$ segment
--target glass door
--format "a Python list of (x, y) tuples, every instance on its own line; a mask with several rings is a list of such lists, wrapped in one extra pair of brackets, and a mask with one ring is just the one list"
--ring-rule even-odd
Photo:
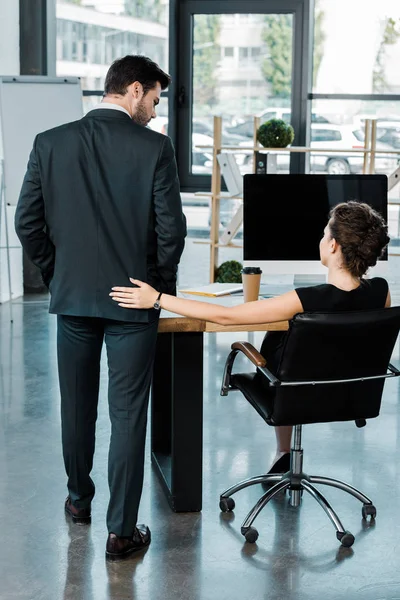
[[(275, 117), (295, 126), (297, 144), (303, 143), (304, 134), (301, 130), (301, 95), (307, 100), (307, 91), (304, 87), (304, 65), (297, 55), (296, 50), (304, 45), (304, 31), (301, 27), (307, 2), (300, 0), (281, 1), (257, 0), (236, 1), (184, 0), (181, 9), (180, 69), (178, 87), (178, 156), (182, 189), (205, 189), (209, 187), (212, 167), (213, 115), (222, 116), (222, 144), (240, 148), (235, 157), (241, 173), (253, 172), (253, 155), (250, 150), (253, 146), (254, 115), (260, 117), (261, 123)], [(290, 154), (286, 153), (278, 156), (278, 169), (282, 172), (290, 172)], [(292, 171), (295, 166), (292, 158)]]

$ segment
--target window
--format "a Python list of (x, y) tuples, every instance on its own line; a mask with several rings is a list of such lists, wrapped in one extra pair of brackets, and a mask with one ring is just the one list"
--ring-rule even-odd
[(261, 116), (262, 121), (266, 122), (267, 121), (273, 118), (276, 118), (277, 116), (277, 115), (276, 111), (270, 111), (263, 113)]
[[(251, 145), (254, 133), (254, 115), (259, 115), (270, 106), (290, 106), (291, 87), (293, 16), (289, 14), (240, 14), (234, 15), (205, 13), (195, 14), (193, 20), (193, 55), (190, 86), (193, 90), (193, 113), (189, 131), (192, 136), (192, 153), (196, 152), (197, 146), (203, 146), (211, 142), (212, 129), (208, 132), (200, 130), (198, 122), (211, 121), (210, 116), (219, 114), (223, 115), (223, 143), (236, 146)], [(271, 59), (268, 68), (264, 68), (262, 58), (270, 54), (276, 43), (277, 30), (279, 34), (280, 48)], [(200, 169), (198, 164), (191, 172), (196, 175), (210, 173), (210, 165), (206, 164)], [(244, 155), (240, 154), (242, 172), (247, 172), (252, 168), (247, 164), (243, 164)], [(285, 68), (282, 74), (282, 62)], [(205, 135), (208, 139), (199, 138)]]
[[(377, 119), (378, 126), (382, 128), (384, 123), (389, 127), (398, 127), (400, 130), (400, 95), (398, 100), (357, 100), (319, 99), (313, 100), (312, 107), (314, 117), (313, 122), (322, 122), (321, 119), (325, 119), (328, 122), (336, 124), (354, 124), (363, 130), (365, 123), (365, 119)], [(314, 120), (318, 117), (318, 121)]]
[(400, 149), (400, 128), (391, 126), (387, 127), (381, 127), (378, 121), (377, 135), (377, 139), (381, 142), (385, 143), (392, 147), (396, 149)]
[(393, 0), (383, 0), (367, 3), (363, 0), (352, 0), (340, 6), (330, 0), (315, 0), (314, 58), (313, 91), (317, 93), (349, 93), (358, 94), (385, 93), (400, 94), (400, 71), (398, 67), (400, 59), (400, 2)]
[(253, 120), (249, 120), (235, 126), (231, 126), (227, 128), (228, 131), (235, 134), (242, 135), (245, 137), (251, 138), (253, 136), (254, 130), (254, 122)]
[(312, 129), (311, 134), (311, 141), (321, 141), (325, 142), (336, 141), (340, 141), (342, 138), (340, 131), (336, 130), (322, 129)]
[(210, 124), (195, 120), (194, 122), (193, 120), (192, 132), (195, 133), (199, 133), (204, 135), (213, 136), (213, 129), (211, 125)]
[[(81, 78), (83, 88), (97, 90), (102, 90), (106, 73), (111, 62), (127, 54), (144, 54), (149, 56), (165, 70), (168, 70), (168, 0), (149, 0), (145, 2), (134, 0), (127, 0), (115, 2), (102, 2), (94, 0), (90, 3), (77, 0), (57, 0), (56, 10), (57, 22), (57, 62), (56, 67), (58, 76), (77, 76)], [(112, 15), (112, 26), (109, 24)]]
[(364, 132), (361, 130), (355, 130), (354, 129), (353, 134), (359, 142), (364, 142), (365, 138)]
[[(357, 141), (355, 144), (342, 141), (343, 147), (349, 147), (356, 145), (363, 146), (365, 137), (365, 119), (377, 119), (377, 150), (392, 152), (400, 149), (400, 97), (399, 100), (358, 100), (322, 99), (313, 100), (312, 107), (316, 114), (333, 124), (348, 127)], [(390, 176), (398, 165), (400, 154), (377, 154), (375, 162), (376, 172)], [(400, 185), (396, 185), (389, 193), (389, 198), (395, 197), (399, 199)], [(314, 130), (312, 139), (314, 139)]]
[(238, 15), (232, 14), (227, 14), (222, 16), (223, 25), (228, 27), (236, 24)]
[(260, 58), (261, 54), (261, 48), (262, 47), (259, 46), (255, 47), (239, 47), (239, 60), (242, 61), (247, 61), (251, 59), (256, 59)]
[(232, 88), (250, 88), (255, 86), (256, 87), (262, 85), (263, 81), (262, 79), (253, 80), (251, 79), (243, 79), (241, 80), (236, 80), (226, 81), (223, 85), (227, 88), (225, 89)]
[(252, 24), (257, 25), (259, 22), (259, 15), (255, 14), (238, 14), (237, 17), (237, 21), (239, 25), (243, 25), (247, 26)]

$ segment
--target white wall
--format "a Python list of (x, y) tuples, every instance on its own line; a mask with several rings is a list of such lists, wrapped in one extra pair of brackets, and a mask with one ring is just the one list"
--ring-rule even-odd
[[(0, 75), (19, 75), (20, 71), (19, 50), (19, 3), (15, 0), (4, 0), (0, 2)], [(7, 215), (10, 247), (11, 286), (14, 298), (23, 295), (22, 258), (22, 250), (16, 237), (13, 224), (14, 220), (15, 207), (7, 207)], [(0, 221), (1, 225), (0, 232), (0, 303), (9, 300), (10, 294), (8, 280), (8, 268), (4, 222), (5, 222), (4, 206), (1, 206), (1, 210)], [(2, 150), (0, 147), (0, 159), (2, 156)]]

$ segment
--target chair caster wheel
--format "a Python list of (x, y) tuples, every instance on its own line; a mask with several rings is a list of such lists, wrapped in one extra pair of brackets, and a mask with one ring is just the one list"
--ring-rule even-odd
[(221, 511), (224, 512), (232, 512), (235, 507), (235, 503), (233, 499), (229, 497), (225, 498), (221, 498), (220, 501), (219, 506)]
[(371, 518), (371, 520), (376, 518), (376, 511), (377, 513), (375, 506), (371, 504), (372, 505), (363, 505), (362, 508), (362, 518), (366, 520), (369, 515)]
[(242, 528), (242, 531), (241, 531), (245, 538), (247, 543), (255, 543), (259, 536), (258, 530), (253, 527), (250, 527), (246, 529)]
[(346, 530), (344, 533), (342, 532), (337, 531), (336, 533), (337, 539), (341, 542), (342, 546), (346, 547), (350, 547), (354, 544), (355, 538), (352, 533)]

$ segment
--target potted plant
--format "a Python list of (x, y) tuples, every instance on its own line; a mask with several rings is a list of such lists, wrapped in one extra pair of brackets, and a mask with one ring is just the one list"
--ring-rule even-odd
[(286, 147), (292, 143), (294, 138), (294, 131), (292, 126), (281, 119), (271, 119), (260, 126), (257, 132), (257, 139), (262, 146), (268, 148), (282, 148)]
[(241, 272), (243, 267), (241, 263), (234, 260), (223, 262), (216, 270), (215, 282), (220, 283), (242, 283), (242, 279)]

